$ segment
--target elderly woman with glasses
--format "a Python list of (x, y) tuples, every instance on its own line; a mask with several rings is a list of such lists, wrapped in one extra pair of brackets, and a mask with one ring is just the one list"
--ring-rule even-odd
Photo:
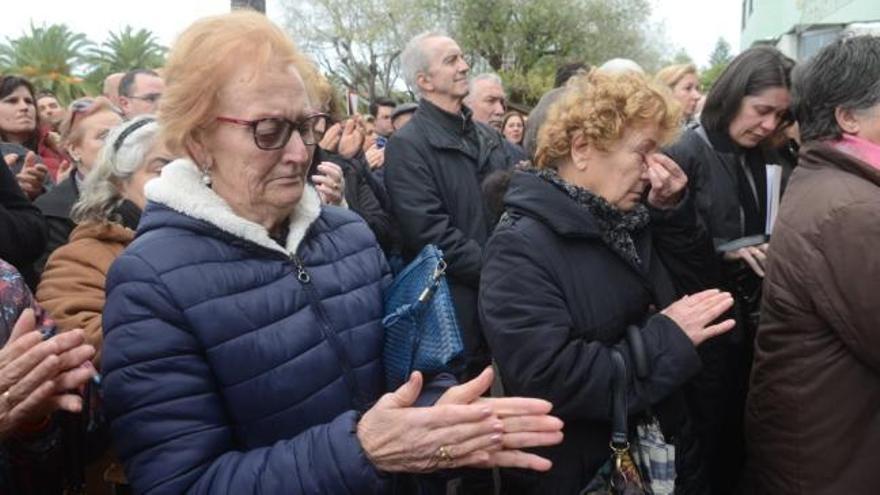
[(48, 226), (48, 242), (43, 257), (37, 263), (37, 269), (41, 272), (47, 260), (54, 250), (68, 242), (69, 236), (76, 224), (71, 218), (71, 209), (79, 198), (83, 181), (95, 166), (100, 151), (110, 130), (122, 122), (118, 109), (107, 99), (100, 97), (95, 99), (85, 98), (74, 101), (70, 106), (67, 119), (62, 125), (62, 143), (73, 164), (69, 176), (47, 193), (39, 197), (35, 203), (46, 217)]
[(860, 36), (833, 42), (795, 71), (793, 78), (793, 106), (803, 141), (797, 169), (792, 173), (770, 245), (760, 322), (755, 343), (755, 355), (745, 416), (750, 492), (755, 494), (874, 493), (880, 483), (880, 454), (877, 450), (880, 440), (880, 308), (877, 304), (880, 287), (880, 128), (880, 37)]
[(393, 489), (394, 473), (420, 473), (459, 466), (549, 468), (547, 461), (519, 449), (561, 441), (561, 422), (548, 414), (551, 404), (535, 399), (480, 399), (492, 382), (491, 369), (472, 382), (451, 388), (449, 377), (436, 377), (427, 384), (417, 372), (399, 389), (386, 392), (383, 377), (383, 292), (390, 280), (387, 264), (373, 235), (360, 217), (342, 208), (323, 204), (306, 176), (321, 135), (315, 128), (323, 117), (315, 112), (317, 71), (279, 28), (257, 13), (237, 12), (200, 20), (184, 31), (169, 54), (165, 75), (167, 84), (159, 110), (160, 136), (174, 155), (186, 157), (171, 162), (146, 187), (146, 205), (136, 238), (112, 266), (107, 281), (102, 362), (105, 403), (115, 447), (135, 492), (190, 493), (385, 493)]

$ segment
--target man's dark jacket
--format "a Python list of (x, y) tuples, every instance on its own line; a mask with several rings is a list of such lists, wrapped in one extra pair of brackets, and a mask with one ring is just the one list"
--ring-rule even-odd
[(467, 376), (489, 363), (477, 316), (477, 296), (484, 246), (494, 225), (481, 191), (481, 182), (492, 171), (510, 168), (525, 157), (515, 151), (497, 131), (472, 120), (470, 108), (463, 107), (462, 114), (452, 115), (423, 99), (410, 122), (391, 137), (386, 148), (385, 183), (401, 233), (403, 257), (409, 262), (426, 244), (435, 244), (442, 250), (448, 265), (448, 280), (463, 333), (467, 363)]

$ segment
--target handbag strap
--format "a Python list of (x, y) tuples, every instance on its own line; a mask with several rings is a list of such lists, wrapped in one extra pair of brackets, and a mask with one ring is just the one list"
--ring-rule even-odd
[(638, 379), (643, 379), (647, 378), (650, 372), (650, 368), (646, 350), (640, 328), (635, 325), (629, 325), (626, 330), (626, 340), (629, 345), (630, 353)]
[[(445, 275), (447, 264), (443, 258), (439, 258), (436, 267), (428, 284), (423, 290), (416, 301), (413, 316), (417, 321), (424, 321), (421, 317), (423, 312), (428, 308), (430, 302), (440, 285), (441, 280)], [(411, 373), (419, 350), (426, 325), (417, 325), (418, 328), (413, 345), (408, 367), (407, 376)]]
[(611, 358), (613, 374), (612, 377), (612, 424), (611, 447), (616, 453), (620, 449), (625, 450), (629, 448), (628, 435), (627, 400), (626, 396), (627, 380), (627, 372), (626, 363), (620, 351), (616, 349), (611, 349)]
[(610, 445), (612, 452), (613, 470), (610, 482), (612, 490), (615, 494), (627, 484), (628, 478), (627, 471), (624, 467), (624, 460), (629, 454), (630, 445), (628, 440), (627, 405), (626, 391), (627, 387), (627, 366), (622, 354), (619, 350), (611, 348), (611, 357), (613, 374), (612, 379), (612, 431)]

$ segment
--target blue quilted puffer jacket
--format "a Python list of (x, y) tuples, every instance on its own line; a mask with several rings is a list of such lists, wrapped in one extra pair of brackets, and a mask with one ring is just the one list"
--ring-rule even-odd
[(190, 161), (178, 160), (165, 167), (161, 177), (146, 185), (148, 202), (136, 239), (114, 264), (107, 279), (107, 300), (104, 315), (103, 386), (115, 449), (125, 466), (127, 477), (137, 493), (328, 494), (381, 493), (387, 490), (387, 480), (368, 461), (355, 435), (358, 410), (365, 410), (384, 393), (381, 359), (383, 290), (390, 282), (387, 266), (374, 237), (361, 218), (341, 208), (321, 207), (316, 192), (308, 186), (291, 219), (286, 248), (272, 240), (264, 229), (233, 214), (226, 203), (199, 182), (199, 172)]

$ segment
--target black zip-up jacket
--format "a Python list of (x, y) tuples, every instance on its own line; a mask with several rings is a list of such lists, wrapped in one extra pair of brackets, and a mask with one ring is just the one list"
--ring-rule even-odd
[[(689, 385), (688, 400), (714, 493), (733, 493), (741, 474), (744, 458), (742, 427), (743, 409), (752, 357), (751, 320), (748, 315), (756, 312), (759, 299), (747, 300), (742, 296), (760, 289), (762, 280), (742, 262), (725, 262), (720, 252), (714, 256), (714, 268), (697, 274), (704, 288), (717, 287), (734, 292), (738, 304), (731, 315), (737, 320), (737, 327), (732, 331), (701, 346), (699, 351), (703, 365), (701, 372)], [(733, 142), (727, 133), (712, 132), (696, 124), (685, 131), (680, 140), (664, 151), (688, 174), (690, 193), (695, 199), (700, 220), (710, 234), (716, 248), (731, 240), (765, 233), (767, 203), (766, 164), (783, 165), (782, 190), (791, 167), (774, 151), (760, 146), (749, 149), (742, 148)], [(755, 194), (741, 163), (751, 171)]]
[[(741, 237), (765, 233), (766, 206), (766, 164), (785, 164), (775, 152), (761, 147), (746, 149), (737, 145), (725, 134), (704, 130), (705, 138), (699, 134), (701, 127), (694, 126), (684, 132), (678, 142), (664, 150), (688, 175), (690, 189), (694, 195), (698, 212), (716, 246)], [(741, 159), (747, 164), (754, 180), (755, 198), (740, 164)]]

